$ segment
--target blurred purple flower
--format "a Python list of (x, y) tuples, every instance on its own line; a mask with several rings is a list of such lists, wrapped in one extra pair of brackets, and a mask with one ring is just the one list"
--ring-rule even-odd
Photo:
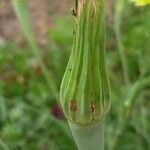
[(51, 110), (54, 117), (58, 119), (63, 119), (64, 117), (64, 115), (62, 110), (58, 104), (54, 104), (56, 105), (53, 105)]

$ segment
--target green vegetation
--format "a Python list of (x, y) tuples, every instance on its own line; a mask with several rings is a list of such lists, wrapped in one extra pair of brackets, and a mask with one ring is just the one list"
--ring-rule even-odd
[[(150, 149), (150, 123), (149, 119), (150, 95), (150, 60), (149, 62), (150, 54), (149, 47), (150, 49), (150, 29), (149, 31), (150, 23), (150, 6), (140, 7), (136, 7), (131, 3), (126, 3), (123, 7), (119, 16), (113, 16), (119, 23), (107, 24), (107, 63), (112, 91), (111, 98), (112, 102), (111, 111), (107, 116), (106, 125), (106, 149), (111, 150), (146, 150)], [(59, 102), (48, 83), (43, 72), (40, 64), (31, 49), (31, 44), (19, 45), (14, 40), (0, 44), (0, 150), (14, 150), (18, 149), (25, 150), (31, 150), (35, 149), (46, 150), (77, 150), (66, 121), (58, 108)], [(67, 17), (63, 16), (55, 19), (55, 27), (48, 30), (47, 38), (49, 39), (49, 43), (44, 49), (37, 47), (42, 51), (41, 55), (45, 68), (52, 73), (55, 88), (58, 93), (61, 81), (70, 53), (72, 43), (73, 21), (71, 16)], [(124, 71), (119, 52), (120, 44), (124, 55), (127, 67), (126, 73)], [(120, 37), (121, 41), (116, 40), (116, 35)], [(124, 79), (127, 73), (129, 82)], [(117, 34), (119, 29), (119, 35)]]

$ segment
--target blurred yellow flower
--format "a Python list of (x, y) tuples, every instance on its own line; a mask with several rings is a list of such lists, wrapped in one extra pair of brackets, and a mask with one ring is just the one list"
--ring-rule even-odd
[(144, 6), (148, 4), (150, 4), (150, 0), (130, 0), (134, 2), (136, 6)]

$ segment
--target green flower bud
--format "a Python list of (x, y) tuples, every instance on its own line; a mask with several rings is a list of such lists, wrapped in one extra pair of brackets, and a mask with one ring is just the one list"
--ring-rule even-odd
[(62, 107), (66, 117), (70, 122), (81, 125), (86, 125), (99, 120), (103, 119), (106, 114), (109, 110), (110, 106), (110, 88), (107, 74), (106, 70), (105, 57), (105, 20), (103, 0), (82, 0), (78, 2), (76, 11), (74, 10), (76, 13), (75, 17), (76, 19), (76, 29), (74, 33), (74, 41), (73, 46), (68, 64), (62, 81), (60, 92), (60, 98)]

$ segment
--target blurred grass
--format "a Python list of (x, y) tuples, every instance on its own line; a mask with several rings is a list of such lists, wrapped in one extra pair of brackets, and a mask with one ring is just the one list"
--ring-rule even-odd
[[(17, 45), (13, 40), (0, 45), (0, 150), (7, 149), (14, 150), (19, 149), (24, 150), (28, 149), (29, 150), (37, 149), (44, 150), (76, 150), (76, 147), (74, 143), (66, 121), (65, 119), (59, 119), (52, 113), (54, 106), (58, 104), (58, 99), (55, 99), (48, 86), (43, 75), (40, 67), (33, 56), (28, 46), (22, 47)], [(106, 149), (111, 150), (146, 150), (150, 149), (150, 116), (149, 112), (150, 104), (150, 83), (147, 79), (145, 84), (133, 95), (141, 80), (150, 77), (150, 50), (149, 52), (150, 44), (150, 29), (149, 31), (150, 23), (150, 6), (139, 8), (135, 7), (131, 4), (127, 4), (125, 11), (123, 14), (121, 27), (122, 31), (122, 38), (125, 49), (129, 70), (128, 69), (129, 75), (131, 81), (131, 85), (125, 86), (123, 80), (122, 70), (119, 58), (117, 52), (118, 47), (116, 46), (115, 35), (113, 26), (108, 26), (107, 37), (108, 42), (107, 43), (107, 59), (112, 91), (112, 107), (110, 112), (106, 121), (106, 136), (107, 140)], [(54, 20), (55, 26), (47, 31), (47, 38), (49, 39), (49, 43), (46, 47), (42, 57), (46, 66), (53, 74), (58, 92), (61, 81), (69, 56), (72, 44), (73, 22), (72, 17), (58, 17)], [(127, 103), (129, 99), (132, 99), (131, 103)]]

